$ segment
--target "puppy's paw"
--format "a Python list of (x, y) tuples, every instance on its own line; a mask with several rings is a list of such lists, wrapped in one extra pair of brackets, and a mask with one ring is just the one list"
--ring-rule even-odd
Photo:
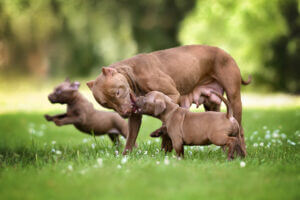
[(55, 119), (53, 120), (56, 125), (58, 126), (62, 126), (63, 125), (62, 121), (58, 119)]
[(50, 115), (46, 114), (44, 116), (47, 121), (52, 121), (53, 119)]
[(163, 134), (162, 130), (159, 129), (155, 131), (150, 134), (150, 137), (159, 137), (163, 135)]

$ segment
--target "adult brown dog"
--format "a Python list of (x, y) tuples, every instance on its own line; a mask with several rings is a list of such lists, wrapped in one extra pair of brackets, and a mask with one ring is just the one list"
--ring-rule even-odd
[[(210, 91), (214, 91), (220, 93), (226, 92), (227, 97), (233, 109), (234, 116), (241, 125), (242, 117), (242, 105), (240, 91), (241, 84), (248, 84), (252, 80), (244, 81), (242, 80), (239, 68), (233, 58), (227, 53), (220, 48), (203, 45), (188, 45), (144, 54), (140, 54), (128, 59), (113, 64), (108, 67), (102, 67), (102, 73), (95, 80), (87, 83), (98, 103), (107, 108), (112, 108), (122, 115), (129, 118), (129, 133), (125, 149), (123, 155), (134, 146), (141, 122), (142, 115), (135, 113), (135, 108), (130, 97), (131, 93), (133, 97), (143, 95), (151, 91), (159, 91), (170, 97), (174, 103), (189, 102), (184, 105), (190, 106), (191, 103), (200, 103), (200, 97), (204, 88), (208, 97), (213, 96)], [(242, 127), (241, 127), (242, 143), (243, 152), (246, 152)]]
[(73, 124), (77, 129), (85, 133), (92, 134), (97, 135), (95, 136), (107, 134), (114, 144), (119, 144), (119, 135), (122, 135), (125, 139), (128, 134), (128, 126), (127, 122), (123, 119), (117, 113), (111, 112), (99, 111), (94, 108), (92, 103), (91, 103), (79, 93), (78, 89), (80, 85), (79, 81), (71, 83), (69, 80), (67, 80), (57, 86), (54, 90), (48, 97), (50, 102), (53, 103), (67, 104), (67, 112), (65, 113), (53, 116), (45, 115), (46, 120), (55, 122), (54, 123), (58, 126), (69, 124)]
[(169, 97), (158, 91), (152, 91), (143, 96), (138, 97), (136, 103), (139, 113), (143, 114), (147, 114), (160, 119), (165, 124), (168, 134), (172, 141), (172, 143), (178, 157), (184, 156), (184, 150), (183, 145), (205, 145), (214, 144), (225, 148), (228, 147), (228, 160), (234, 159), (234, 153), (237, 152), (241, 157), (245, 156), (242, 151), (240, 144), (240, 131), (239, 124), (233, 116), (233, 113), (228, 101), (223, 96), (218, 93), (212, 92), (220, 98), (225, 104), (227, 108), (227, 113), (215, 112), (194, 113), (180, 107), (172, 101)]

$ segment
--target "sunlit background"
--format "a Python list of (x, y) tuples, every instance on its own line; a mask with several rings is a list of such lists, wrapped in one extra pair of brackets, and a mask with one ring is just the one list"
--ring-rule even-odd
[[(212, 3), (207, 0), (188, 1), (172, 0), (146, 0), (140, 1), (118, 0), (76, 0), (72, 1), (56, 0), (0, 0), (0, 103), (3, 111), (20, 109), (25, 110), (48, 108), (54, 108), (48, 104), (46, 96), (56, 84), (68, 77), (82, 82), (81, 90), (86, 92), (86, 96), (93, 101), (85, 85), (86, 81), (96, 77), (101, 71), (101, 67), (132, 56), (139, 53), (148, 52), (188, 44), (204, 44), (216, 46), (222, 48), (231, 54), (237, 62), (245, 79), (250, 73), (253, 77), (253, 81), (250, 86), (243, 87), (243, 91), (252, 92), (252, 98), (247, 98), (249, 93), (242, 96), (247, 105), (257, 104), (257, 99), (264, 95), (273, 93), (290, 94), (277, 96), (274, 104), (278, 105), (299, 103), (299, 99), (291, 95), (300, 93), (300, 4), (298, 0), (247, 0), (243, 1), (227, 0), (216, 0)], [(267, 104), (275, 98), (261, 99)]]
[(100, 68), (142, 52), (147, 52), (187, 44), (206, 44), (221, 47), (230, 53), (236, 60), (245, 78), (249, 74), (253, 75), (253, 87), (258, 90), (271, 91), (278, 91), (296, 94), (300, 92), (299, 78), (300, 74), (300, 19), (299, 15), (300, 5), (299, 0), (246, 0), (242, 1), (228, 0), (216, 0), (212, 2), (207, 0), (190, 1), (170, 0), (146, 0), (140, 1), (118, 0), (76, 0), (72, 1), (56, 0), (0, 0), (0, 70), (2, 79), (9, 78), (16, 80), (20, 77), (37, 77), (43, 81), (55, 78), (72, 77), (94, 77), (100, 72)]

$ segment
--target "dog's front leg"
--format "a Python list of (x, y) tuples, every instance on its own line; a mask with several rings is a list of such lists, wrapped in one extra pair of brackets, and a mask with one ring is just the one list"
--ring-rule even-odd
[(142, 115), (133, 114), (129, 119), (128, 121), (129, 125), (129, 133), (127, 139), (125, 148), (123, 152), (123, 155), (126, 155), (127, 151), (131, 151), (133, 146), (135, 145), (136, 139), (140, 128), (142, 117)]
[(43, 117), (45, 117), (47, 121), (54, 121), (54, 119), (59, 119), (63, 118), (67, 116), (67, 113), (62, 113), (64, 114), (60, 114), (51, 116), (47, 114)]
[(74, 116), (72, 117), (56, 118), (53, 120), (56, 125), (59, 126), (65, 125), (68, 124), (80, 123), (81, 121), (79, 117), (78, 116)]

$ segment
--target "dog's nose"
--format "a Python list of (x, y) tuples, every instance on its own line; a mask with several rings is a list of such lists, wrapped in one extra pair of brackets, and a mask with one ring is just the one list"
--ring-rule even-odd
[(53, 102), (53, 95), (49, 94), (51, 95), (48, 95), (48, 100), (51, 102)]

